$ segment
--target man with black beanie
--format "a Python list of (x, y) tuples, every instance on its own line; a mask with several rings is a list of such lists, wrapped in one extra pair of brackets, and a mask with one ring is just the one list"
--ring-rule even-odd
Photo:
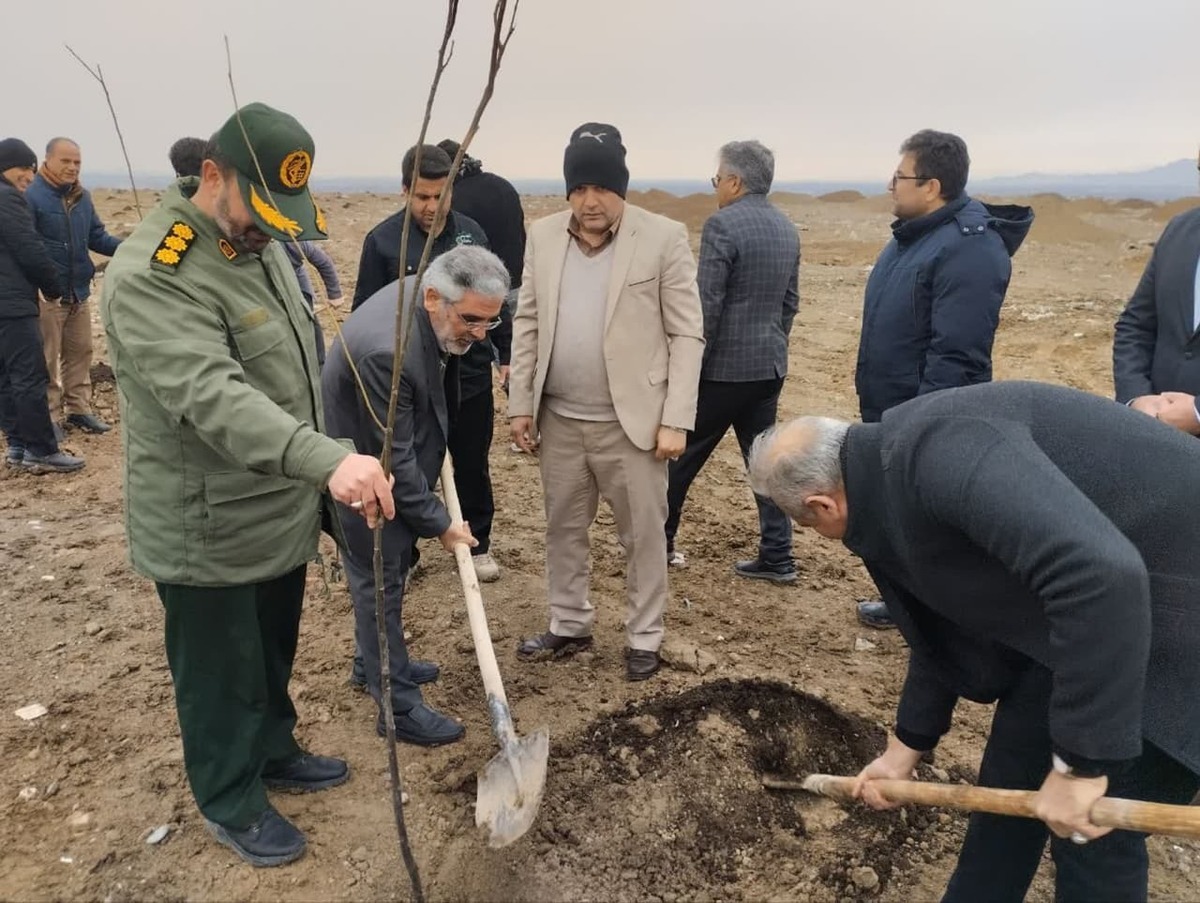
[(588, 592), (589, 532), (601, 494), (611, 506), (627, 562), (626, 678), (647, 680), (658, 670), (668, 589), (666, 540), (663, 527), (667, 514), (667, 461), (679, 457), (694, 423), (704, 338), (695, 262), (684, 225), (625, 203), (629, 174), (620, 133), (614, 126), (591, 122), (575, 128), (564, 154), (564, 180), (570, 209), (535, 222), (530, 228), (525, 271), (514, 322), (509, 418), (513, 442), (531, 454), (539, 447), (546, 515), (546, 572), (550, 613), (549, 630), (521, 642), (517, 655), (523, 659), (560, 658), (591, 646), (594, 611)]
[(38, 156), (22, 141), (15, 138), (0, 140), (0, 428), (7, 438), (6, 463), (36, 473), (77, 471), (84, 466), (84, 459), (60, 452), (47, 405), (48, 378), (39, 327), (39, 289), (49, 302), (59, 300), (59, 276), (35, 228), (33, 218), (23, 194), (35, 177)]
[[(510, 275), (511, 286), (506, 305), (511, 310), (515, 304), (517, 293), (521, 285), (526, 241), (525, 218), (519, 194), (512, 183), (495, 173), (484, 171), (480, 159), (464, 154), (454, 185), (451, 203), (452, 209), (478, 222), (486, 234), (491, 249), (504, 263)], [(450, 139), (444, 139), (438, 145), (451, 159), (459, 152), (460, 144)], [(501, 382), (507, 384), (508, 365), (501, 365)]]

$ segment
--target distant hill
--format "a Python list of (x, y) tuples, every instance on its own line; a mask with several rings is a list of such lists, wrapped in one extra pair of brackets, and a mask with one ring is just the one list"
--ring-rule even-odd
[[(1146, 170), (1129, 172), (1078, 174), (1033, 173), (973, 180), (967, 188), (973, 193), (1012, 196), (1051, 192), (1070, 197), (1090, 196), (1111, 199), (1139, 198), (1156, 202), (1194, 196), (1199, 193), (1196, 160), (1183, 159)], [(836, 192), (857, 191), (869, 196), (884, 193), (884, 184), (881, 180), (776, 181), (773, 191), (809, 194), (819, 196)], [(313, 186), (316, 190), (329, 192), (399, 194), (399, 176), (352, 177), (314, 177)], [(659, 190), (680, 196), (713, 191), (708, 180), (662, 179), (631, 179), (630, 188), (638, 191)], [(563, 189), (561, 178), (544, 179), (512, 179), (514, 185), (523, 195), (558, 195)], [(84, 172), (85, 184), (91, 187), (128, 188), (128, 178), (124, 173)], [(139, 188), (162, 188), (171, 182), (170, 177), (163, 174), (137, 175)]]

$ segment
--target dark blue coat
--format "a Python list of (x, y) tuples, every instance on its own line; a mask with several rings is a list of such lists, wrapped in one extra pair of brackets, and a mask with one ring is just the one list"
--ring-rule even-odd
[(885, 410), (923, 394), (941, 389), (991, 381), (991, 348), (1011, 273), (1011, 259), (1024, 239), (1034, 219), (1031, 207), (987, 205), (963, 195), (928, 216), (892, 223), (893, 237), (877, 260), (867, 284), (855, 381), (863, 421), (878, 421)]
[(60, 289), (57, 293), (65, 302), (73, 299), (82, 302), (89, 297), (95, 269), (88, 250), (107, 256), (113, 255), (122, 240), (108, 233), (97, 215), (89, 192), (85, 189), (76, 203), (68, 209), (66, 196), (72, 186), (52, 187), (39, 173), (26, 191), (25, 198), (34, 216), (35, 223), (44, 245), (59, 274)]

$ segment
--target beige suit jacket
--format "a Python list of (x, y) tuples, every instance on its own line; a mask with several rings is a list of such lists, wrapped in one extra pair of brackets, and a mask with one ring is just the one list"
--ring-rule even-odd
[[(660, 425), (689, 430), (694, 427), (703, 347), (703, 318), (696, 280), (696, 264), (684, 225), (627, 203), (614, 242), (614, 258), (607, 299), (604, 340), (604, 352), (609, 386), (618, 420), (633, 445), (646, 450), (655, 449)], [(572, 213), (568, 210), (536, 221), (529, 229), (522, 284), (514, 317), (508, 417), (531, 416), (537, 419), (553, 347), (560, 285), (569, 241), (568, 224)]]

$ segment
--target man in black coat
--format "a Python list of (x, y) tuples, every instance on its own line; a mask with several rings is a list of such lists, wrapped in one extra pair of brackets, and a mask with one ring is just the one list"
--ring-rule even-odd
[(1200, 389), (1200, 206), (1173, 218), (1162, 233), (1134, 293), (1116, 322), (1113, 350), (1113, 373), (1117, 400), (1194, 435), (1200, 435), (1200, 407), (1196, 407)]
[(1200, 523), (1200, 446), (1181, 433), (1114, 403), (1064, 387), (1012, 382), (946, 390), (895, 407), (877, 424), (849, 424), (824, 418), (800, 418), (763, 435), (751, 454), (751, 482), (803, 525), (841, 541), (867, 564), (912, 651), (893, 733), (885, 753), (859, 774), (859, 793), (868, 804), (885, 807), (871, 779), (910, 777), (919, 759), (948, 731), (958, 697), (997, 705), (979, 776), (981, 785), (1038, 791), (1037, 810), (1043, 821), (974, 814), (945, 898), (951, 900), (1020, 900), (1030, 885), (1050, 829), (1059, 900), (1145, 900), (1148, 864), (1143, 836), (1097, 828), (1087, 814), (1103, 794), (1186, 804), (1200, 787), (1200, 737), (1196, 699), (1200, 689), (1200, 561), (1193, 550)]
[[(505, 303), (510, 309), (515, 307), (516, 296), (522, 282), (526, 240), (525, 217), (519, 193), (507, 179), (483, 169), (482, 161), (469, 155), (464, 156), (452, 190), (452, 209), (476, 221), (486, 234), (490, 249), (504, 262), (510, 276), (510, 293)], [(450, 139), (444, 139), (437, 144), (451, 159), (459, 152), (460, 144)], [(507, 371), (507, 364), (501, 364), (502, 382)]]
[[(407, 151), (402, 162), (402, 181), (406, 207), (412, 207), (411, 234), (402, 271), (399, 257), (404, 208), (375, 226), (364, 239), (352, 310), (391, 281), (415, 273), (426, 242), (431, 242), (430, 261), (456, 247), (467, 245), (489, 247), (489, 237), (475, 220), (451, 208), (438, 235), (430, 235), (441, 194), (452, 189), (447, 180), (452, 161), (438, 146), (424, 145), (421, 150), (420, 172), (416, 171), (416, 146)], [(474, 551), (476, 571), (481, 582), (497, 580), (501, 573), (490, 553), (490, 533), (495, 510), (488, 458), (493, 434), (494, 415), (492, 390), (493, 362), (507, 368), (510, 360), (512, 327), (511, 310), (502, 309), (500, 326), (476, 342), (461, 360), (460, 381), (461, 428), (451, 428), (450, 450), (462, 473), (459, 490), (463, 513), (480, 545)]]
[[(992, 345), (1011, 274), (1011, 261), (1032, 225), (1033, 213), (1029, 207), (987, 205), (966, 194), (970, 160), (965, 142), (956, 135), (924, 129), (908, 138), (901, 147), (901, 158), (888, 184), (896, 218), (892, 225), (892, 237), (875, 263), (866, 286), (855, 382), (863, 422), (875, 422), (890, 408), (918, 396), (942, 389), (988, 382), (992, 377)], [(858, 604), (858, 618), (867, 626), (885, 629), (894, 625), (881, 601), (865, 601)]]
[[(417, 304), (402, 369), (391, 453), (396, 517), (384, 526), (383, 537), (385, 608), (390, 652), (392, 700), (398, 740), (430, 746), (457, 741), (464, 733), (461, 725), (423, 703), (419, 685), (437, 679), (437, 665), (409, 660), (401, 619), (405, 579), (417, 537), (437, 537), (449, 553), (461, 541), (476, 546), (468, 525), (454, 522), (433, 491), (444, 457), (457, 403), (458, 360), (496, 324), (507, 287), (507, 273), (498, 258), (482, 248), (462, 247), (449, 251), (429, 265), (415, 302), (412, 277), (405, 281), (405, 306)], [(321, 377), (328, 435), (351, 439), (362, 454), (381, 455), (392, 380), (398, 282), (383, 287), (350, 315), (329, 351)], [(367, 689), (381, 706), (380, 652), (376, 633), (373, 534), (360, 516), (339, 505), (340, 520), (347, 542), (344, 564), (354, 604), (356, 645), (363, 657)], [(350, 363), (352, 359), (370, 401), (365, 401)], [(382, 709), (376, 727), (383, 734)]]
[(36, 473), (77, 471), (84, 466), (84, 460), (59, 450), (47, 404), (48, 379), (39, 326), (38, 290), (51, 302), (60, 296), (59, 275), (36, 230), (33, 218), (23, 194), (34, 179), (38, 157), (22, 140), (11, 138), (0, 141), (0, 427), (7, 440), (6, 463)]

